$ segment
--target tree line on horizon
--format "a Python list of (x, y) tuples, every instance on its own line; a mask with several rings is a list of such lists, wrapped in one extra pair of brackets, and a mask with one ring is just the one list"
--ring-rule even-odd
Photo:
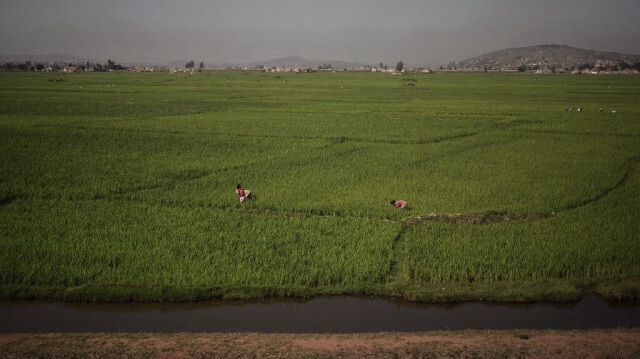
[(48, 66), (40, 62), (35, 63), (30, 61), (20, 62), (4, 62), (0, 68), (5, 71), (42, 71), (49, 67), (53, 71), (59, 71), (67, 67), (73, 67), (81, 71), (85, 71), (93, 67), (93, 72), (105, 72), (113, 70), (118, 71), (126, 70), (127, 68), (110, 59), (105, 64), (96, 62), (96, 63), (89, 62), (77, 63), (71, 62), (67, 63), (63, 62), (53, 62)]
[[(42, 71), (48, 68), (52, 71), (60, 71), (67, 67), (73, 67), (80, 71), (86, 71), (90, 69), (95, 72), (120, 71), (127, 70), (128, 68), (109, 59), (106, 63), (92, 62), (51, 62), (48, 66), (40, 62), (24, 61), (26, 62), (0, 62), (0, 71)], [(635, 70), (640, 71), (640, 60), (633, 63), (624, 61), (620, 61), (616, 63), (606, 63), (598, 66), (594, 63), (584, 63), (580, 65), (569, 68), (564, 68), (565, 72), (574, 70), (585, 71), (596, 68), (601, 71), (618, 72), (628, 70)], [(539, 65), (528, 65), (524, 64), (517, 67), (517, 72), (536, 71), (545, 67)], [(195, 60), (191, 60), (185, 64), (185, 68), (191, 70), (196, 69)], [(399, 72), (403, 71), (404, 65), (402, 61), (398, 61), (395, 68)], [(324, 64), (318, 67), (320, 69), (331, 69), (334, 67), (330, 64)], [(202, 60), (198, 65), (198, 71), (202, 71), (205, 67), (204, 63)], [(446, 68), (453, 69), (458, 67), (455, 62), (451, 62)], [(555, 74), (556, 67), (551, 65), (546, 68)], [(380, 62), (380, 68), (388, 69), (390, 66)], [(492, 69), (485, 65), (484, 70), (486, 71)], [(444, 65), (439, 67), (441, 70), (445, 69)], [(262, 66), (258, 65), (257, 68)]]

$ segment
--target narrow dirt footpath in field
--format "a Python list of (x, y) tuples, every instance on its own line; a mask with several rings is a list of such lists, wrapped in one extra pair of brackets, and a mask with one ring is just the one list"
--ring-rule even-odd
[(404, 224), (411, 225), (422, 222), (435, 221), (444, 222), (477, 224), (503, 222), (510, 221), (536, 220), (550, 216), (548, 214), (538, 213), (510, 213), (506, 211), (487, 211), (483, 212), (458, 214), (449, 214), (445, 213), (441, 214), (437, 214), (433, 213), (429, 215), (423, 215), (409, 218), (403, 221)]
[(640, 358), (640, 329), (616, 329), (612, 330), (567, 331), (481, 331), (320, 335), (316, 334), (301, 335), (279, 334), (0, 334), (0, 358), (65, 357), (106, 358), (200, 358), (206, 357), (227, 358), (381, 358), (385, 357), (406, 358), (477, 357), (506, 358)]

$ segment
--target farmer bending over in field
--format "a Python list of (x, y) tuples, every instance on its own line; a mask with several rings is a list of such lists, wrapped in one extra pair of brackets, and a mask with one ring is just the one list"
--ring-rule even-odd
[(246, 198), (250, 198), (251, 194), (251, 191), (247, 189), (248, 190), (243, 189), (241, 185), (239, 183), (236, 190), (237, 198), (240, 202), (244, 202)]
[(397, 200), (399, 201), (393, 200), (389, 203), (394, 206), (394, 208), (398, 209), (402, 209), (406, 207), (407, 207), (408, 203), (406, 201), (402, 200)]

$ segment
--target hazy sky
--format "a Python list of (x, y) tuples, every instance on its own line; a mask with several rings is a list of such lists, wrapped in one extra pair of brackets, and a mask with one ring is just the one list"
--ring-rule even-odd
[(285, 56), (299, 56), (311, 60), (337, 60), (395, 64), (399, 59), (408, 65), (440, 65), (504, 48), (544, 44), (563, 44), (583, 48), (640, 54), (640, 0), (338, 0), (37, 0), (3, 1), (0, 5), (0, 54), (24, 55), (31, 54), (66, 53), (103, 61), (110, 59), (120, 62), (168, 62), (176, 60), (192, 60), (208, 63), (264, 61)]

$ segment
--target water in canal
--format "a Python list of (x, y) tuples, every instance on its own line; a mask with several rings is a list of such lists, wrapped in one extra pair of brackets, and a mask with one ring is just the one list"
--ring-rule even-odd
[(486, 329), (574, 329), (640, 327), (640, 303), (612, 303), (595, 296), (589, 296), (576, 303), (553, 304), (547, 303), (519, 304), (501, 304), (477, 302), (457, 304), (426, 304), (376, 298), (344, 297), (320, 297), (307, 300), (245, 301), (221, 301), (202, 303), (126, 303), (122, 304), (90, 303), (4, 302), (0, 302), (0, 333), (85, 332), (249, 332), (276, 333), (342, 333), (395, 331), (404, 332), (441, 330)]

